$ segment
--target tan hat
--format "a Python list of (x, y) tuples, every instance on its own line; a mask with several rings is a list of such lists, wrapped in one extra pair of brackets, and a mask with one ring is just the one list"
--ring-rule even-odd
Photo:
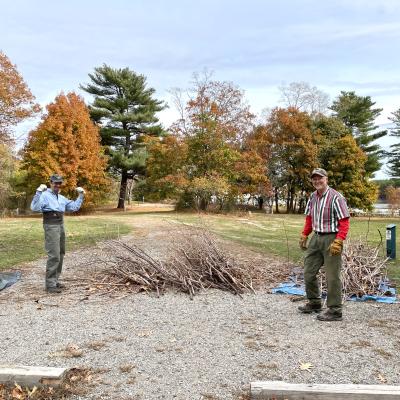
[(321, 168), (317, 168), (312, 171), (311, 176), (312, 178), (315, 175), (323, 176), (327, 177), (328, 175), (326, 171), (327, 170), (325, 170)]

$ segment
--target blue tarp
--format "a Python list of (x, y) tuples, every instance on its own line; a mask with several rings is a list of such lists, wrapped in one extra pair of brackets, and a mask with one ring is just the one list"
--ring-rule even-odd
[(0, 290), (2, 290), (10, 286), (15, 283), (19, 280), (21, 276), (21, 272), (17, 271), (13, 272), (0, 273)]
[(304, 285), (301, 285), (293, 283), (285, 282), (287, 283), (283, 283), (279, 284), (277, 288), (272, 289), (272, 293), (287, 294), (305, 296), (305, 292)]
[[(384, 303), (397, 303), (396, 292), (395, 288), (389, 287), (387, 282), (381, 282), (379, 289), (384, 295), (380, 296), (370, 295), (365, 295), (361, 297), (353, 296), (346, 300), (353, 301), (374, 301)], [(293, 282), (286, 282), (279, 284), (277, 288), (272, 289), (272, 293), (285, 294), (297, 295), (306, 296), (304, 284), (295, 283)], [(321, 296), (324, 297), (324, 294)]]

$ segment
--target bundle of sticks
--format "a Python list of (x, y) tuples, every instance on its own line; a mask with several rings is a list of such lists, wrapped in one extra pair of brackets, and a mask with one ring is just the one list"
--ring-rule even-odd
[[(377, 296), (386, 294), (381, 288), (384, 287), (381, 283), (387, 283), (387, 263), (388, 259), (384, 257), (380, 254), (382, 248), (381, 244), (377, 246), (370, 246), (365, 239), (359, 238), (358, 240), (350, 239), (345, 242), (342, 257), (342, 267), (341, 274), (343, 299), (345, 299), (353, 296), (360, 297), (364, 295), (373, 295)], [(325, 276), (323, 272), (319, 274), (321, 291), (326, 293), (327, 289)]]
[(217, 243), (217, 239), (207, 230), (195, 228), (187, 228), (178, 234), (172, 248), (168, 251), (169, 257), (164, 260), (155, 257), (134, 244), (129, 244), (119, 240), (108, 242), (108, 252), (112, 255), (112, 259), (108, 261), (108, 268), (101, 272), (107, 275), (106, 281), (102, 276), (102, 282), (107, 281), (116, 285), (125, 285), (126, 288), (157, 292), (158, 294), (168, 288), (173, 288), (186, 293), (192, 298), (198, 291), (208, 288), (214, 288), (231, 292), (240, 296), (243, 292), (254, 292), (255, 288), (263, 284), (267, 281), (279, 282), (283, 277), (288, 275), (289, 266), (284, 266), (282, 271), (279, 264), (272, 262), (269, 268), (265, 263), (247, 262), (227, 255), (226, 251)]
[(355, 296), (360, 297), (364, 295), (380, 295), (384, 294), (380, 288), (382, 283), (387, 281), (387, 263), (388, 259), (380, 255), (382, 247), (379, 245), (374, 247), (369, 245), (365, 239), (361, 238), (357, 240), (348, 240), (344, 248), (342, 259), (342, 281), (343, 293), (345, 297)]

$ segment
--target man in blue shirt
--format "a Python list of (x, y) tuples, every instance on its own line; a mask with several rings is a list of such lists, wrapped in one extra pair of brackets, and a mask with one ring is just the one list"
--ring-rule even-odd
[(45, 237), (45, 247), (48, 257), (46, 268), (46, 291), (50, 293), (60, 293), (64, 285), (58, 282), (62, 270), (63, 258), (65, 254), (65, 233), (63, 220), (64, 212), (69, 211), (74, 212), (79, 210), (83, 202), (85, 190), (79, 186), (76, 190), (79, 194), (75, 201), (70, 200), (60, 194), (63, 178), (57, 174), (50, 177), (50, 190), (44, 183), (39, 186), (32, 200), (31, 206), (31, 210), (35, 212), (41, 212), (43, 215), (43, 222)]

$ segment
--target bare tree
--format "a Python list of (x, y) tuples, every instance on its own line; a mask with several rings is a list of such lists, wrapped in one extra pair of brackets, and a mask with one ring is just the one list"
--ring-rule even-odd
[(329, 104), (329, 95), (306, 82), (293, 82), (286, 86), (283, 85), (278, 88), (281, 92), (281, 102), (284, 103), (286, 107), (292, 107), (302, 111), (306, 111), (312, 115), (323, 114), (327, 112)]

